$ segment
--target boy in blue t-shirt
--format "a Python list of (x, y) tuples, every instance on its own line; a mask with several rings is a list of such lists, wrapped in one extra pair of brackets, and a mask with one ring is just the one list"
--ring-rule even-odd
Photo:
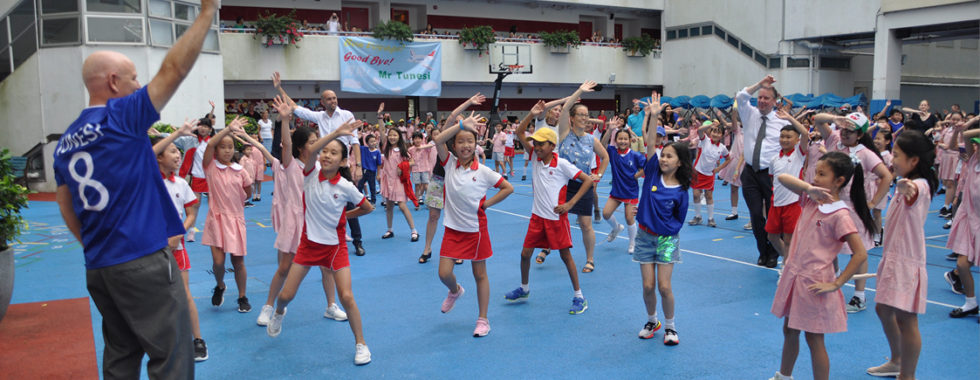
[(358, 190), (366, 194), (365, 183), (370, 187), (370, 194), (369, 198), (371, 203), (376, 203), (376, 183), (377, 169), (382, 160), (381, 153), (378, 147), (377, 137), (373, 135), (366, 135), (365, 140), (366, 146), (360, 146), (363, 174), (357, 184)]

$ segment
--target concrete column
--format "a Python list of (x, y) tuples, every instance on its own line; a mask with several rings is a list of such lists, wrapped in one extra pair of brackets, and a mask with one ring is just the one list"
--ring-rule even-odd
[(378, 8), (378, 12), (377, 17), (378, 23), (387, 23), (391, 18), (391, 0), (382, 0), (377, 3)]
[(900, 99), (900, 83), (902, 72), (902, 42), (896, 35), (895, 29), (891, 29), (883, 24), (883, 16), (878, 16), (879, 25), (875, 35), (874, 61), (873, 66), (872, 99)]

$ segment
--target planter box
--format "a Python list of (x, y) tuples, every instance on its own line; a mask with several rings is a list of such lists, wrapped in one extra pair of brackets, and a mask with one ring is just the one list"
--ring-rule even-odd
[[(289, 44), (289, 36), (280, 35), (280, 36), (271, 37), (267, 36), (262, 36), (261, 41), (263, 46), (280, 46)], [(270, 43), (271, 40), (271, 45)]]
[(463, 43), (462, 46), (463, 50), (472, 51), (480, 50), (476, 44), (472, 43)]
[(14, 282), (14, 272), (15, 272), (13, 255), (15, 250), (11, 247), (0, 252), (0, 320), (2, 320), (7, 310), (11, 300)]
[(634, 51), (627, 51), (626, 54), (627, 56), (632, 57), (646, 57), (646, 54), (644, 54)]
[(571, 49), (567, 46), (563, 46), (565, 47), (549, 47), (551, 53), (558, 54), (569, 54), (570, 50)]

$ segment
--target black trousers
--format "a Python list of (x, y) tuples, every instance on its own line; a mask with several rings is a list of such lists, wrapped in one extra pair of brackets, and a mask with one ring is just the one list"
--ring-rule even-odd
[(773, 179), (766, 169), (756, 171), (750, 164), (745, 164), (740, 175), (742, 186), (742, 194), (746, 204), (749, 209), (751, 222), (760, 260), (764, 261), (779, 255), (769, 242), (768, 235), (765, 230), (766, 219), (770, 208), (773, 194)]
[(86, 274), (87, 288), (102, 317), (102, 331), (105, 343), (103, 358), (103, 377), (107, 379), (136, 379), (140, 377), (140, 368), (143, 355), (148, 355), (147, 372), (150, 379), (194, 379), (193, 343), (187, 300), (178, 265), (169, 250), (164, 249), (149, 255), (109, 267), (87, 270)]
[[(361, 179), (358, 181), (357, 186), (358, 190), (365, 194), (373, 204), (376, 200), (376, 196), (377, 192), (376, 188), (377, 180), (376, 181), (377, 172), (370, 170), (363, 170)], [(368, 186), (371, 192), (367, 194), (365, 185), (369, 185)]]
[[(353, 243), (357, 244), (361, 243), (362, 239), (362, 233), (359, 222), (358, 218), (347, 218), (347, 224), (348, 224), (351, 236), (353, 239)], [(345, 208), (348, 211), (352, 210), (358, 207), (352, 203), (348, 202)]]

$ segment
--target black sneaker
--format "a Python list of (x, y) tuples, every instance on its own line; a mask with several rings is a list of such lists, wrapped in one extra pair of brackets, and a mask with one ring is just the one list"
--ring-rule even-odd
[(246, 208), (254, 207), (254, 204), (251, 202), (245, 202), (244, 205), (245, 209)]
[(212, 305), (216, 307), (220, 307), (223, 303), (224, 299), (223, 294), (225, 290), (225, 288), (221, 288), (217, 286), (213, 289), (212, 301)]
[(865, 301), (860, 300), (857, 296), (852, 296), (849, 302), (845, 308), (847, 313), (856, 313), (865, 310), (866, 306)]
[(738, 219), (738, 215), (737, 213), (733, 213), (727, 216), (726, 216), (725, 220), (733, 220)]
[(962, 296), (963, 292), (963, 287), (961, 281), (959, 277), (954, 270), (950, 270), (952, 271), (945, 272), (943, 276), (946, 281), (951, 287), (951, 291)]
[[(939, 217), (943, 217), (944, 218), (949, 217), (950, 213), (949, 209), (946, 207), (944, 206), (939, 210), (938, 215)], [(938, 193), (936, 194), (940, 194), (942, 193)]]
[(959, 255), (951, 252), (945, 256), (946, 260), (951, 261), (957, 261)]
[(937, 195), (941, 195), (946, 193), (946, 189), (943, 187), (944, 188), (940, 188), (936, 193)]
[(522, 175), (522, 177), (521, 181), (526, 181), (526, 175)]
[(943, 229), (948, 230), (951, 228), (952, 224), (952, 219), (950, 218), (949, 217), (942, 227)]
[(202, 339), (195, 338), (193, 342), (194, 346), (194, 358), (195, 362), (206, 361), (209, 357), (207, 347), (205, 341)]
[(251, 306), (249, 302), (248, 301), (247, 297), (241, 297), (237, 299), (238, 307), (238, 312), (242, 313), (246, 313), (251, 311)]
[(367, 253), (363, 247), (361, 242), (358, 241), (353, 243), (353, 244), (355, 248), (355, 255), (358, 256), (363, 256)]

